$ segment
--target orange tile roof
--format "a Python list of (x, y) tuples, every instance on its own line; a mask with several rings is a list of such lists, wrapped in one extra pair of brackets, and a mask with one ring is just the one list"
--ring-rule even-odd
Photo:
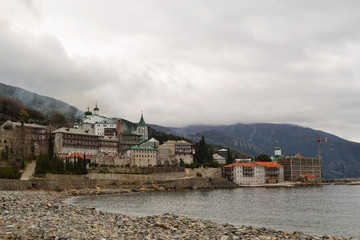
[(315, 176), (311, 175), (301, 175), (302, 177), (307, 178), (315, 178)]
[(254, 167), (258, 166), (269, 167), (281, 167), (283, 166), (279, 164), (274, 162), (252, 162), (250, 163), (234, 163), (224, 166), (225, 167), (241, 166), (248, 167)]
[[(84, 159), (84, 154), (74, 153), (72, 154), (67, 156), (67, 158), (78, 158), (78, 157), (82, 159)], [(90, 157), (86, 156), (87, 161), (88, 160), (91, 160)]]
[(259, 166), (270, 167), (281, 167), (283, 166), (279, 164), (274, 162), (256, 162)]

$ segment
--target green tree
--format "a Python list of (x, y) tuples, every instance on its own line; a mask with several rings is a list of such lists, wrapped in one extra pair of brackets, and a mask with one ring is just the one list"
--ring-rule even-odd
[(234, 160), (232, 154), (232, 153), (228, 147), (227, 149), (227, 153), (226, 164), (230, 164), (234, 162)]
[(209, 148), (205, 141), (205, 139), (203, 135), (202, 137), (198, 144), (195, 145), (195, 157), (197, 162), (202, 164), (206, 162), (209, 162), (213, 160), (213, 150)]
[(28, 121), (30, 117), (30, 116), (27, 111), (23, 110), (21, 110), (17, 115), (18, 120), (21, 122), (28, 122)]
[(268, 155), (264, 154), (259, 154), (261, 155), (256, 156), (255, 160), (257, 161), (264, 162), (271, 162), (271, 159)]

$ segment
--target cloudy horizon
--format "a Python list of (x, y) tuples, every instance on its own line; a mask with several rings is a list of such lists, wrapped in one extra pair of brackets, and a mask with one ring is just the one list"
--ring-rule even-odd
[(139, 1), (105, 1), (5, 0), (0, 2), (0, 82), (61, 100), (82, 110), (94, 107), (97, 101), (103, 115), (123, 118), (137, 122), (142, 110), (147, 123), (165, 126), (181, 127), (194, 124), (225, 125), (240, 123), (289, 123), (324, 131), (352, 141), (360, 142), (359, 108), (360, 98), (360, 31), (356, 30), (360, 17), (358, 13), (360, 2), (355, 1), (318, 0), (290, 1), (285, 0), (235, 1), (169, 1), (161, 0)]

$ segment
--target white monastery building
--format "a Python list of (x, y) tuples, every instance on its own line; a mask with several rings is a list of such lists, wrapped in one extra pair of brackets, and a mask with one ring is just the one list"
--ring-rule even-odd
[(282, 165), (272, 162), (252, 162), (248, 163), (235, 163), (228, 165), (224, 166), (225, 177), (237, 184), (240, 185), (267, 184), (265, 183), (279, 183), (284, 182), (284, 170)]

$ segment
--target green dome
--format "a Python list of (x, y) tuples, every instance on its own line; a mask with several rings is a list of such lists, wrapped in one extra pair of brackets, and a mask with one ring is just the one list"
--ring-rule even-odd
[(145, 127), (146, 125), (145, 121), (144, 120), (143, 115), (142, 113), (140, 121), (138, 125), (142, 127)]
[(89, 110), (89, 106), (88, 109), (85, 113), (84, 112), (85, 116), (91, 116), (92, 114), (93, 113)]
[(92, 110), (95, 111), (99, 111), (99, 109), (97, 105), (96, 105), (94, 109)]
[(278, 146), (274, 148), (276, 149), (274, 150), (280, 150), (282, 149)]

